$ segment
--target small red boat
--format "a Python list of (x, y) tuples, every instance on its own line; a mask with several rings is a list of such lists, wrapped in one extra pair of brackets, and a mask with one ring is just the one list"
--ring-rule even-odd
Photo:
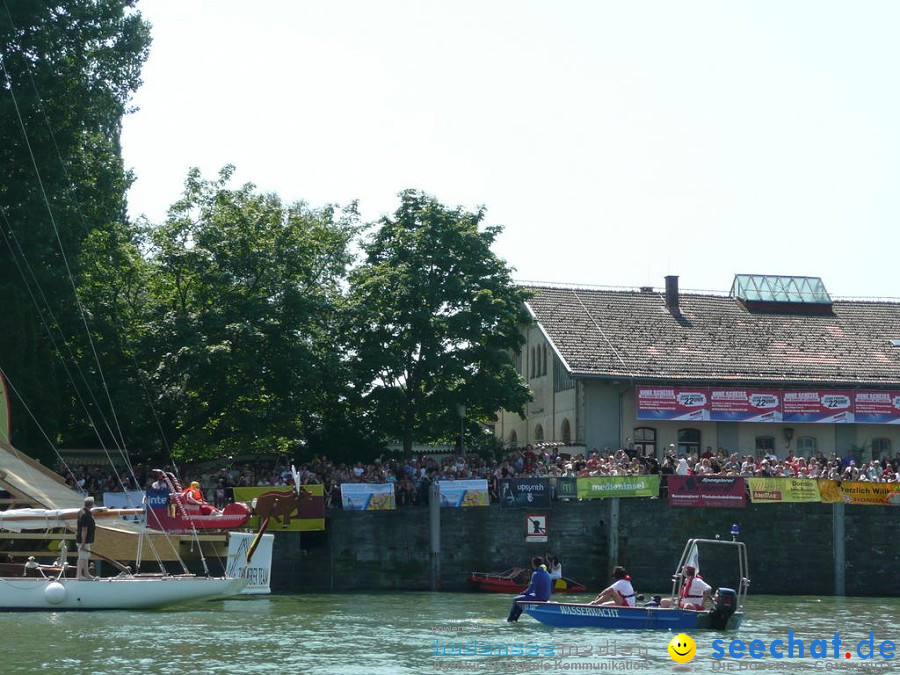
[[(526, 589), (530, 583), (531, 571), (521, 568), (512, 568), (503, 572), (491, 573), (473, 572), (468, 579), (469, 584), (477, 590), (484, 592), (515, 594), (520, 593)], [(553, 593), (583, 593), (588, 591), (585, 586), (566, 577), (553, 579)]]
[(221, 510), (207, 504), (188, 504), (181, 485), (172, 472), (157, 471), (169, 487), (165, 491), (147, 491), (147, 525), (151, 528), (173, 533), (190, 533), (198, 530), (215, 531), (241, 528), (251, 517), (251, 509), (245, 504), (238, 502), (226, 504)]

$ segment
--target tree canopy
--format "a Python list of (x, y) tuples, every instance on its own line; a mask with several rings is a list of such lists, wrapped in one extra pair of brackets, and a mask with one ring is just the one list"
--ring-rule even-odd
[(402, 441), (405, 452), (410, 452), (414, 440), (432, 442), (450, 439), (460, 424), (461, 406), (465, 406), (465, 419), (472, 425), (492, 420), (499, 408), (521, 412), (530, 395), (526, 384), (516, 372), (512, 356), (523, 344), (522, 325), (530, 320), (524, 309), (525, 291), (512, 284), (509, 267), (490, 250), (501, 227), (481, 227), (485, 209), (472, 212), (444, 206), (435, 197), (409, 189), (400, 195), (401, 204), (393, 216), (383, 218), (371, 239), (364, 244), (365, 260), (351, 275), (352, 340), (357, 386), (362, 400), (378, 426)]
[(355, 205), (313, 207), (303, 201), (288, 203), (249, 184), (232, 187), (233, 167), (225, 167), (214, 181), (189, 171), (182, 195), (161, 223), (128, 221), (125, 196), (132, 179), (121, 158), (120, 129), (150, 47), (149, 26), (135, 9), (135, 0), (0, 0), (0, 286), (8, 329), (0, 333), (0, 366), (28, 410), (13, 396), (13, 443), (31, 453), (50, 443), (72, 447), (115, 447), (191, 459), (241, 454), (317, 452), (344, 459), (380, 451), (387, 442), (401, 440), (408, 453), (414, 442), (452, 442), (460, 428), (460, 405), (472, 433), (502, 408), (521, 412), (530, 394), (511, 357), (521, 347), (526, 294), (511, 281), (511, 269), (490, 250), (502, 228), (483, 225), (485, 211), (446, 207), (434, 197), (414, 190), (403, 192), (396, 212), (364, 228)]
[[(86, 411), (74, 391), (78, 366), (96, 371), (96, 365), (74, 364), (90, 353), (75, 295), (85, 270), (94, 268), (96, 261), (83, 258), (84, 244), (94, 232), (113, 229), (125, 218), (125, 193), (132, 179), (122, 163), (119, 141), (121, 122), (131, 95), (140, 84), (140, 70), (149, 52), (149, 28), (129, 0), (70, 0), (64, 3), (41, 0), (4, 0), (0, 9), (0, 241), (0, 294), (4, 302), (6, 323), (15, 329), (0, 333), (0, 356), (12, 383), (52, 438), (63, 432), (74, 414), (83, 422)], [(26, 445), (45, 442), (14, 396), (15, 440)], [(54, 356), (63, 351), (75, 371), (66, 372)]]

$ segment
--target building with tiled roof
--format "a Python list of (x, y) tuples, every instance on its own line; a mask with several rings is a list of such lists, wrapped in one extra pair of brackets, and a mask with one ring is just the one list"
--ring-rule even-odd
[[(666, 289), (613, 290), (532, 286), (527, 306), (536, 323), (525, 329), (526, 342), (517, 363), (535, 398), (526, 408), (526, 419), (502, 411), (495, 431), (511, 448), (541, 441), (614, 449), (631, 442), (658, 455), (672, 442), (683, 451), (723, 448), (734, 453), (773, 449), (776, 454), (853, 451), (868, 458), (900, 450), (900, 301), (831, 300), (819, 278), (738, 275), (729, 295), (678, 291), (678, 277), (666, 277)], [(700, 406), (695, 411), (665, 404), (659, 396), (694, 398)], [(769, 412), (751, 409), (749, 401), (778, 402)], [(808, 406), (815, 396), (822, 415)], [(827, 415), (830, 405), (843, 415)]]

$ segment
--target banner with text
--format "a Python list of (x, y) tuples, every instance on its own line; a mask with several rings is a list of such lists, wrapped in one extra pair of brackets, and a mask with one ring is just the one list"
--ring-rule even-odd
[(344, 483), (340, 484), (342, 505), (345, 510), (396, 510), (394, 483), (377, 484), (363, 483)]
[(762, 478), (758, 477), (747, 477), (746, 479), (752, 503), (810, 502), (821, 502), (817, 481), (808, 479), (798, 479), (783, 477)]
[(487, 480), (481, 479), (473, 480), (446, 480), (438, 482), (440, 498), (440, 506), (453, 508), (460, 507), (489, 506), (489, 498)]
[(831, 424), (854, 423), (854, 417), (850, 392), (833, 391), (805, 390), (807, 391), (784, 391), (782, 402), (783, 418), (784, 423), (827, 423)]
[(708, 402), (709, 392), (705, 389), (638, 386), (637, 391), (637, 418), (655, 420), (708, 420), (710, 414)]
[(900, 424), (900, 390), (884, 391), (781, 390), (729, 388), (683, 388), (659, 386), (637, 386), (636, 390), (637, 406), (637, 419), (650, 420), (683, 420), (738, 422), (771, 422), (837, 424), (860, 423), (883, 424)]
[(502, 508), (549, 508), (551, 504), (550, 483), (549, 478), (518, 478), (514, 479), (500, 479), (500, 503)]
[(561, 476), (556, 478), (556, 497), (559, 499), (572, 499), (577, 498), (577, 486), (576, 477), (572, 476)]
[(854, 393), (854, 413), (856, 423), (895, 424), (900, 424), (900, 391), (859, 391)]
[(577, 477), (577, 497), (581, 499), (588, 499), (618, 497), (655, 497), (659, 495), (660, 476), (653, 475), (619, 476), (603, 476)]
[(320, 484), (303, 485), (303, 494), (298, 501), (293, 488), (287, 486), (237, 487), (233, 488), (235, 501), (253, 504), (255, 500), (254, 512), (247, 524), (249, 528), (258, 529), (261, 518), (270, 517), (269, 531), (320, 531), (325, 529), (324, 487)]
[(230, 577), (243, 577), (249, 580), (241, 594), (270, 594), (271, 567), (274, 544), (274, 534), (263, 534), (249, 564), (247, 560), (247, 554), (257, 535), (253, 533), (230, 532), (228, 539), (228, 548), (226, 574)]
[(670, 475), (668, 479), (668, 495), (669, 505), (676, 507), (686, 506), (732, 508), (746, 508), (746, 494), (745, 479), (740, 477), (684, 476)]
[(710, 389), (710, 419), (714, 421), (743, 422), (782, 422), (781, 397), (781, 392), (769, 390), (739, 389)]
[(883, 505), (900, 506), (900, 483), (886, 483), (847, 481), (837, 481), (825, 479), (817, 479), (822, 502), (829, 503), (843, 502), (848, 504), (863, 505)]
[[(125, 491), (123, 492), (104, 492), (102, 504), (106, 507), (111, 508), (119, 508), (123, 509), (132, 508), (143, 508), (146, 493), (143, 491)], [(122, 519), (138, 523), (146, 524), (146, 513), (132, 516), (123, 516)]]

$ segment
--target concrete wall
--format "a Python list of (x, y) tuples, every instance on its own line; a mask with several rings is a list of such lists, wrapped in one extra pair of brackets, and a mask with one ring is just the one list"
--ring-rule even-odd
[[(562, 559), (564, 574), (596, 591), (608, 584), (611, 565), (619, 562), (629, 569), (639, 593), (665, 592), (671, 587), (671, 575), (688, 537), (729, 538), (731, 523), (738, 522), (749, 551), (751, 594), (831, 595), (835, 589), (832, 505), (823, 504), (750, 505), (745, 509), (670, 508), (664, 499), (619, 499), (618, 561), (609, 561), (610, 500), (558, 502), (547, 512), (549, 540), (547, 544), (525, 544), (525, 513), (543, 513), (498, 507), (441, 510), (441, 590), (465, 590), (467, 576), (474, 571), (498, 571), (515, 566), (527, 567), (530, 557), (552, 551)], [(409, 507), (390, 512), (329, 512), (326, 533), (276, 533), (272, 586), (275, 591), (428, 590), (430, 586), (429, 519), (426, 507)], [(900, 597), (900, 576), (895, 573), (900, 559), (900, 537), (896, 536), (897, 508), (885, 507), (845, 506), (846, 594)], [(708, 566), (700, 559), (707, 579), (714, 586), (733, 585), (710, 559)]]

